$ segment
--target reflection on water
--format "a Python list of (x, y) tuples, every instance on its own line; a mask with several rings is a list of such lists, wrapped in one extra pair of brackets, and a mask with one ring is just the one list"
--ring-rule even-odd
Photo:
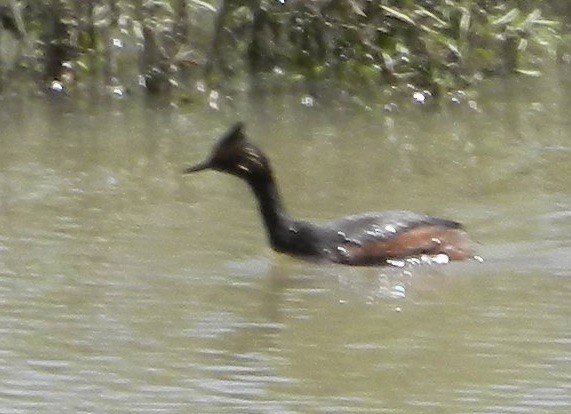
[(567, 412), (571, 407), (571, 337), (568, 330), (571, 256), (570, 161), (567, 76), (559, 83), (548, 79), (489, 86), (493, 93), (482, 95), (477, 111), (462, 107), (355, 115), (327, 109), (284, 109), (278, 119), (246, 109), (249, 133), (271, 156), (286, 203), (295, 216), (322, 219), (370, 210), (406, 208), (464, 221), (485, 260), (445, 265), (363, 268), (308, 264), (270, 252), (251, 195), (242, 183), (221, 174), (181, 177), (181, 168), (204, 157), (213, 139), (237, 116), (212, 113), (184, 114), (175, 110), (151, 110), (122, 102), (91, 108), (65, 108), (39, 101), (6, 104), (0, 111), (3, 150), (0, 155), (0, 392), (2, 412), (414, 412), (487, 413), (510, 412)]

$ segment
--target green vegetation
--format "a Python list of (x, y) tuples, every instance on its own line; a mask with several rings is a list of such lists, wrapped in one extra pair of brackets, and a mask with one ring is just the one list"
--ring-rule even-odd
[[(190, 0), (0, 0), (0, 91), (12, 79), (40, 79), (45, 87), (72, 92), (90, 87), (120, 96), (142, 90), (149, 94), (179, 101), (191, 101), (208, 91), (222, 91), (227, 95), (239, 90), (269, 93), (287, 89), (313, 95), (325, 88), (357, 94), (365, 93), (374, 97), (414, 90), (436, 97), (448, 92), (469, 88), (484, 77), (514, 74), (540, 75), (543, 61), (555, 58), (558, 45), (570, 26), (571, 4), (568, 0), (472, 0), (224, 0), (220, 1)], [(6, 59), (8, 38), (12, 38), (17, 51), (11, 59)]]

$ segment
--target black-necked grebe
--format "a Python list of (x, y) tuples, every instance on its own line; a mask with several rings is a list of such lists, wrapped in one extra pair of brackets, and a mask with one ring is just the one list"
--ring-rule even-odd
[(405, 211), (376, 212), (345, 217), (334, 221), (318, 224), (293, 219), (286, 212), (281, 201), (268, 159), (258, 148), (248, 141), (243, 131), (243, 123), (237, 123), (216, 143), (212, 152), (207, 160), (184, 170), (184, 174), (210, 169), (227, 173), (243, 179), (249, 184), (257, 199), (271, 246), (276, 251), (304, 258), (322, 260), (349, 265), (383, 265), (391, 261), (419, 257), (425, 255), (431, 256), (442, 255), (451, 260), (462, 260), (472, 257), (470, 242), (461, 224), (453, 221)]

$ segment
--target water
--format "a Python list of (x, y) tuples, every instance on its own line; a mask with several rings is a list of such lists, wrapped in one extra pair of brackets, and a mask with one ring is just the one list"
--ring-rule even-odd
[[(126, 101), (74, 108), (73, 103), (36, 99), (6, 99), (0, 111), (2, 150), (0, 158), (0, 413), (56, 412), (351, 413), (515, 413), (568, 412), (571, 408), (571, 338), (569, 326), (571, 287), (571, 162), (568, 73), (537, 79), (520, 78), (506, 83), (491, 83), (475, 103), (430, 110), (415, 108), (395, 112), (292, 108), (277, 102), (263, 112), (256, 105), (213, 111), (154, 110)], [(182, 168), (205, 157), (214, 138), (237, 118), (246, 118), (248, 134), (270, 155), (287, 206), (295, 216), (320, 219), (373, 210), (408, 209), (456, 219), (465, 223), (485, 261), (401, 268), (358, 268), (310, 264), (270, 252), (248, 188), (235, 179), (211, 172), (181, 177)]]

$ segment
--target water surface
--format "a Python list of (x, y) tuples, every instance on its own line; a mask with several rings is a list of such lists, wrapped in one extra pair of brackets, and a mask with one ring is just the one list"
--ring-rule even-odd
[[(366, 111), (283, 104), (278, 100), (263, 110), (253, 103), (222, 111), (155, 109), (125, 101), (88, 105), (40, 99), (6, 98), (0, 111), (2, 149), (0, 159), (0, 411), (4, 413), (52, 412), (373, 413), (515, 413), (568, 412), (571, 408), (571, 338), (569, 326), (571, 287), (571, 160), (569, 107), (571, 87), (567, 73), (547, 77), (490, 84), (475, 102), (429, 109), (413, 107), (391, 112), (376, 108)], [(246, 120), (248, 134), (270, 155), (286, 205), (295, 216), (320, 220), (371, 210), (410, 209), (455, 219), (465, 223), (485, 261), (402, 268), (352, 268), (304, 263), (269, 251), (252, 196), (243, 182), (214, 172), (181, 177), (181, 168), (206, 156), (214, 139), (239, 117)]]

